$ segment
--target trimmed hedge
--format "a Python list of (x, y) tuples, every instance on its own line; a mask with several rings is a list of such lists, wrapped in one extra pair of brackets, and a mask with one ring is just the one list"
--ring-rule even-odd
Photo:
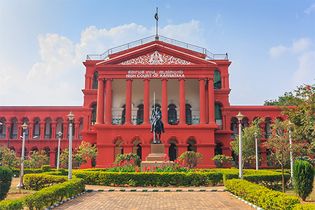
[(201, 186), (216, 185), (222, 181), (222, 174), (214, 172), (187, 172), (189, 173), (181, 172), (123, 172), (119, 173), (115, 172), (88, 171), (81, 170), (77, 170), (73, 172), (76, 177), (81, 178), (85, 181), (85, 184), (99, 185), (112, 186), (123, 186), (127, 185), (132, 186), (192, 186)]
[(11, 170), (7, 167), (0, 167), (0, 200), (6, 199), (5, 198), (10, 188), (13, 174), (12, 170)]
[(18, 199), (14, 200), (5, 200), (0, 202), (0, 210), (14, 210), (23, 209), (23, 200), (21, 199)]
[(298, 204), (292, 209), (295, 210), (315, 210), (315, 204)]
[(277, 210), (284, 209), (289, 210), (293, 209), (295, 205), (300, 203), (299, 199), (295, 196), (291, 196), (281, 192), (271, 190), (263, 186), (258, 185), (245, 180), (236, 179), (232, 179), (225, 182), (225, 186), (227, 190), (236, 195), (260, 207), (264, 209), (273, 210)]
[(59, 176), (43, 174), (25, 174), (24, 177), (23, 181), (24, 183), (24, 188), (30, 190), (36, 190), (36, 191), (46, 187), (48, 187), (54, 184), (61, 183), (67, 181), (67, 177), (63, 176)]
[(84, 191), (85, 187), (84, 183), (82, 179), (74, 178), (74, 179), (58, 184), (45, 188), (31, 195), (25, 197), (24, 202), (25, 206), (27, 206), (30, 210), (35, 209), (43, 209), (63, 200), (63, 199), (71, 197), (76, 195)]

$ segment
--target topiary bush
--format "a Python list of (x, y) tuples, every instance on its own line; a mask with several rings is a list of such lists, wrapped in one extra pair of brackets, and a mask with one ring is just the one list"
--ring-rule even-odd
[(313, 166), (307, 161), (303, 160), (297, 160), (294, 162), (293, 171), (293, 180), (294, 190), (299, 196), (304, 202), (306, 198), (310, 193), (311, 193), (313, 188), (314, 172)]
[(300, 203), (299, 199), (295, 196), (291, 196), (284, 193), (272, 190), (260, 185), (249, 182), (249, 181), (237, 179), (233, 179), (225, 181), (225, 186), (227, 190), (236, 195), (260, 207), (264, 209), (273, 210), (278, 210), (282, 209), (289, 210), (294, 209), (295, 205)]
[(0, 167), (0, 200), (6, 199), (5, 198), (10, 188), (13, 174), (12, 170), (11, 170), (7, 167)]

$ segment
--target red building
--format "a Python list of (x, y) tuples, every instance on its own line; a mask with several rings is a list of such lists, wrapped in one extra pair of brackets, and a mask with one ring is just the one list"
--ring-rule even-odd
[[(67, 114), (71, 111), (75, 114), (74, 127), (74, 146), (78, 146), (82, 140), (87, 141), (97, 146), (98, 154), (96, 161), (96, 167), (108, 167), (112, 165), (116, 154), (135, 152), (143, 159), (150, 153), (150, 145), (152, 138), (150, 131), (150, 115), (155, 100), (155, 106), (161, 106), (162, 116), (166, 131), (162, 136), (162, 141), (165, 146), (165, 152), (172, 161), (185, 151), (190, 150), (201, 152), (204, 157), (199, 167), (215, 167), (212, 157), (216, 154), (232, 155), (230, 143), (233, 139), (233, 135), (238, 133), (236, 116), (239, 111), (246, 116), (241, 123), (246, 126), (258, 116), (264, 120), (262, 128), (264, 142), (270, 133), (270, 124), (277, 118), (282, 117), (279, 107), (261, 106), (236, 106), (230, 105), (229, 68), (231, 62), (226, 54), (213, 54), (203, 48), (160, 36), (158, 40), (153, 36), (111, 49), (100, 55), (88, 55), (84, 64), (86, 68), (85, 81), (85, 87), (82, 91), (84, 99), (84, 106), (58, 107), (53, 106), (39, 107), (28, 107), (4, 106), (0, 107), (0, 145), (8, 146), (20, 155), (22, 130), (21, 125), (25, 122), (29, 125), (26, 134), (26, 152), (43, 149), (50, 153), (50, 165), (55, 165), (57, 142), (56, 132), (63, 132), (61, 147), (65, 149), (68, 144), (68, 125)], [(262, 166), (266, 167), (268, 150), (261, 146)]]

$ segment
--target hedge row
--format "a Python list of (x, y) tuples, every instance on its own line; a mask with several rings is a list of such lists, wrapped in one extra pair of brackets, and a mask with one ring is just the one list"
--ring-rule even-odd
[(24, 188), (30, 190), (36, 190), (36, 191), (46, 187), (48, 187), (54, 184), (61, 183), (67, 181), (67, 177), (63, 176), (59, 176), (43, 174), (25, 174), (24, 177), (23, 181), (24, 183)]
[(11, 170), (7, 167), (0, 167), (0, 200), (2, 200), (6, 197), (11, 185), (12, 178), (13, 174)]
[(180, 172), (125, 172), (123, 173), (111, 172), (91, 171), (77, 170), (72, 173), (77, 177), (82, 178), (85, 182), (85, 184), (99, 185), (114, 186), (123, 186), (127, 185), (132, 186), (192, 186), (201, 186), (216, 185), (222, 181), (222, 174), (214, 172), (194, 172), (190, 173)]
[(23, 199), (17, 199), (15, 200), (8, 200), (0, 201), (0, 210), (16, 210), (23, 209)]
[[(24, 174), (29, 174), (40, 173), (47, 172), (55, 169), (50, 169), (52, 168), (48, 165), (44, 165), (40, 168), (24, 168)], [(18, 177), (20, 173), (20, 168), (11, 168), (11, 169), (13, 172), (14, 177)]]
[(299, 199), (295, 196), (291, 196), (281, 192), (271, 190), (263, 186), (258, 185), (245, 180), (235, 179), (225, 181), (225, 186), (227, 190), (236, 195), (260, 207), (264, 209), (273, 210), (277, 210), (284, 209), (289, 210), (293, 209), (295, 205), (300, 203)]
[(63, 200), (63, 199), (71, 197), (76, 195), (84, 191), (85, 190), (85, 186), (83, 180), (81, 179), (74, 178), (74, 179), (42, 189), (40, 191), (36, 192), (33, 194), (26, 197), (25, 196), (24, 202), (25, 206), (27, 206), (30, 210), (35, 209), (43, 209), (44, 207), (48, 207), (54, 204)]
[(295, 210), (314, 210), (315, 208), (315, 204), (298, 204), (292, 209)]

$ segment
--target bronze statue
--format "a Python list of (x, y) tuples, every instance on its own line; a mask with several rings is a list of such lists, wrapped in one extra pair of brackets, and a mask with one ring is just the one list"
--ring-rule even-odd
[(151, 134), (153, 131), (154, 135), (154, 139), (153, 143), (156, 144), (160, 144), (161, 142), (161, 135), (162, 131), (164, 134), (164, 125), (162, 121), (162, 113), (160, 109), (161, 108), (157, 106), (152, 110), (151, 119)]

